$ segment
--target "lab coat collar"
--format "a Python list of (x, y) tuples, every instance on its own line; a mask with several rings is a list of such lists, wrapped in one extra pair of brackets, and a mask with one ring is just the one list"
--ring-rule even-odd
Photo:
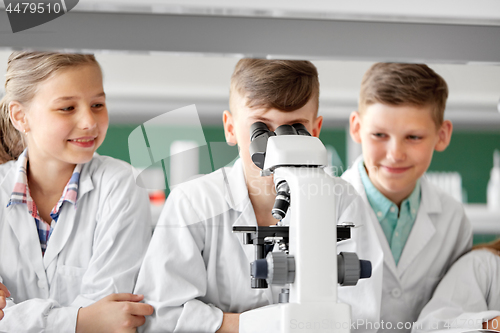
[(414, 224), (404, 248), (397, 268), (399, 276), (402, 276), (405, 270), (410, 266), (412, 262), (426, 247), (433, 237), (436, 232), (436, 229), (432, 220), (431, 219), (431, 215), (438, 214), (442, 212), (442, 205), (440, 197), (426, 178), (422, 176), (421, 181), (421, 202), (415, 223)]
[[(51, 263), (57, 256), (64, 247), (71, 235), (76, 222), (76, 213), (77, 207), (70, 205), (64, 205), (61, 209), (58, 225), (54, 229), (50, 239), (47, 245), (47, 248), (43, 259), (44, 266), (46, 270)], [(91, 165), (92, 161), (91, 161), (83, 165), (80, 176), (78, 195), (77, 201), (94, 188), (90, 172)]]
[[(39, 279), (45, 282), (46, 278), (45, 270), (57, 256), (66, 243), (70, 236), (75, 223), (75, 218), (76, 210), (75, 206), (69, 205), (63, 206), (59, 222), (54, 230), (48, 245), (44, 256), (42, 258), (36, 226), (31, 216), (25, 217), (30, 214), (24, 205), (12, 205), (7, 208), (7, 219), (17, 238), (22, 248), (26, 253)], [(91, 176), (92, 159), (91, 161), (83, 165), (81, 172), (78, 195), (78, 199), (94, 188), (93, 182)], [(4, 197), (10, 197), (10, 193), (16, 180), (15, 176), (20, 165), (20, 160), (12, 163), (1, 182), (1, 189), (8, 194)]]
[[(18, 168), (19, 170), (20, 165), (20, 161), (18, 160), (16, 161), (6, 162), (10, 163), (10, 167), (8, 171), (5, 173), (4, 177), (1, 181), (0, 190), (2, 190), (6, 195), (5, 197), (10, 199), (11, 194), (15, 183), (17, 179), (16, 176)], [(8, 202), (9, 201), (0, 203), (4, 208), (7, 206)]]
[(384, 257), (384, 264), (395, 277), (398, 277), (398, 274), (394, 258), (386, 237), (375, 213), (369, 204), (366, 192), (362, 182), (359, 170), (359, 163), (363, 163), (363, 157), (359, 156), (351, 167), (344, 173), (343, 178), (344, 178), (351, 183), (362, 198), (365, 204), (367, 212), (368, 223), (371, 223), (375, 230), (380, 246), (382, 249)]
[(250, 201), (246, 184), (243, 167), (242, 160), (237, 158), (232, 168), (222, 168), (221, 170), (224, 178), (225, 186), (225, 199), (231, 209), (235, 210), (239, 212), (243, 212), (246, 208)]
[[(78, 198), (80, 198), (88, 192), (94, 189), (94, 186), (93, 181), (91, 176), (92, 170), (92, 163), (94, 159), (89, 162), (84, 164), (81, 171), (79, 185), (78, 194)], [(94, 157), (98, 156), (97, 152), (96, 154), (95, 152)]]

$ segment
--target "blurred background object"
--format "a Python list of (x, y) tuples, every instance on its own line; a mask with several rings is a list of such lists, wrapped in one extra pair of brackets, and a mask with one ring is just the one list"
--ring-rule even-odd
[(457, 172), (427, 172), (426, 176), (429, 180), (432, 183), (459, 202), (467, 203), (467, 196), (466, 192), (462, 187), (462, 180), (461, 175)]

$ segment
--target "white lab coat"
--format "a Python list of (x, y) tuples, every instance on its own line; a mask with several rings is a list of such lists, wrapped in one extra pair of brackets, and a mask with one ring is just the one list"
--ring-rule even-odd
[(434, 290), (441, 279), (455, 261), (472, 247), (472, 227), (464, 212), (463, 205), (431, 184), (424, 176), (421, 180), (421, 200), (416, 219), (397, 266), (392, 255), (387, 239), (374, 212), (368, 202), (358, 169), (358, 163), (362, 163), (362, 156), (356, 160), (353, 166), (342, 175), (343, 179), (351, 183), (361, 196), (365, 204), (367, 223), (374, 232), (355, 235), (351, 241), (347, 241), (345, 246), (352, 242), (357, 244), (348, 249), (356, 252), (360, 258), (367, 256), (372, 249), (364, 245), (369, 244), (383, 254), (384, 265), (375, 265), (373, 274), (378, 277), (381, 273), (383, 278), (367, 279), (362, 285), (356, 286), (358, 294), (373, 293), (377, 303), (365, 308), (355, 305), (357, 300), (350, 300), (351, 296), (347, 290), (339, 290), (339, 296), (344, 302), (353, 304), (353, 318), (371, 318), (374, 312), (380, 315), (376, 322), (353, 326), (362, 331), (372, 331), (378, 328), (380, 332), (395, 329), (401, 332), (411, 332), (411, 324), (416, 321), (421, 310), (430, 299)]
[[(256, 226), (257, 222), (246, 186), (241, 159), (231, 168), (220, 169), (210, 174), (180, 185), (172, 191), (161, 214), (139, 274), (135, 292), (145, 295), (145, 301), (156, 309), (154, 314), (146, 319), (146, 324), (139, 328), (139, 332), (215, 332), (222, 323), (223, 312), (239, 313), (277, 302), (281, 287), (274, 286), (268, 289), (252, 289), (250, 285), (250, 262), (255, 260), (254, 245), (243, 245), (243, 234), (233, 234), (232, 225)], [(362, 200), (348, 183), (338, 178), (335, 180), (337, 199), (337, 216), (332, 218), (332, 223), (349, 221), (356, 222), (362, 221), (363, 205)], [(336, 256), (332, 254), (332, 260), (336, 260)]]
[(141, 262), (147, 248), (151, 236), (149, 203), (146, 191), (136, 186), (130, 165), (114, 159), (95, 154), (92, 160), (84, 165), (81, 172), (76, 206), (66, 203), (62, 206), (59, 219), (54, 229), (43, 258), (35, 221), (28, 211), (26, 205), (12, 205), (7, 208), (18, 170), (18, 162), (12, 161), (0, 166), (0, 259), (0, 281), (5, 284), (11, 293), (13, 301), (8, 301), (4, 317), (0, 322), (0, 332), (26, 333), (45, 332), (69, 333), (75, 331), (78, 309), (88, 305), (112, 293), (123, 292), (132, 292)]
[(447, 331), (454, 328), (461, 330), (481, 329), (482, 323), (500, 315), (500, 256), (486, 250), (475, 250), (461, 257), (450, 269), (438, 286), (430, 302), (425, 306), (420, 315), (418, 322), (413, 332), (437, 330)]

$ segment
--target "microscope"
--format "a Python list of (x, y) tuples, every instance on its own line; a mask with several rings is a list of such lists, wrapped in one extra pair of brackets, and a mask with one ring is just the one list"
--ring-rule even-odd
[[(351, 313), (349, 305), (337, 302), (337, 283), (344, 286), (355, 286), (360, 278), (367, 278), (371, 276), (371, 262), (358, 259), (357, 254), (344, 252), (337, 255), (335, 242), (350, 238), (350, 230), (354, 225), (349, 222), (337, 225), (334, 178), (326, 173), (324, 169), (327, 164), (327, 150), (319, 139), (310, 135), (302, 124), (282, 125), (273, 132), (262, 122), (256, 122), (251, 127), (251, 137), (250, 154), (255, 165), (262, 169), (261, 176), (273, 176), (276, 190), (276, 200), (271, 213), (278, 221), (277, 225), (268, 227), (254, 226), (233, 226), (233, 232), (244, 232), (244, 243), (255, 245), (255, 261), (251, 263), (251, 288), (267, 288), (269, 284), (284, 285), (279, 297), (279, 303), (241, 313), (239, 328), (241, 333), (334, 332), (350, 332)], [(290, 209), (289, 226), (283, 225), (282, 220), (287, 214)]]

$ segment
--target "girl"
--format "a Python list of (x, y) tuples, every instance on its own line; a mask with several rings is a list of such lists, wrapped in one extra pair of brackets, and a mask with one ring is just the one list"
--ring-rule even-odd
[(8, 296), (0, 326), (1, 332), (134, 332), (154, 310), (150, 305), (139, 303), (143, 296), (131, 294), (140, 264), (150, 239), (150, 216), (147, 193), (136, 186), (130, 165), (114, 159), (93, 154), (104, 140), (108, 126), (108, 118), (100, 68), (93, 55), (65, 54), (46, 52), (14, 52), (8, 60), (4, 97), (0, 103), (1, 117), (0, 128), (1, 140), (0, 159), (5, 163), (0, 166), (0, 280), (9, 290), (4, 291), (0, 303)]
[(461, 257), (450, 269), (438, 286), (432, 298), (422, 311), (419, 318), (419, 322), (416, 323), (414, 331), (446, 330), (448, 332), (452, 329), (462, 330), (479, 329), (483, 328), (500, 331), (500, 239), (494, 242), (476, 247), (475, 250)]

